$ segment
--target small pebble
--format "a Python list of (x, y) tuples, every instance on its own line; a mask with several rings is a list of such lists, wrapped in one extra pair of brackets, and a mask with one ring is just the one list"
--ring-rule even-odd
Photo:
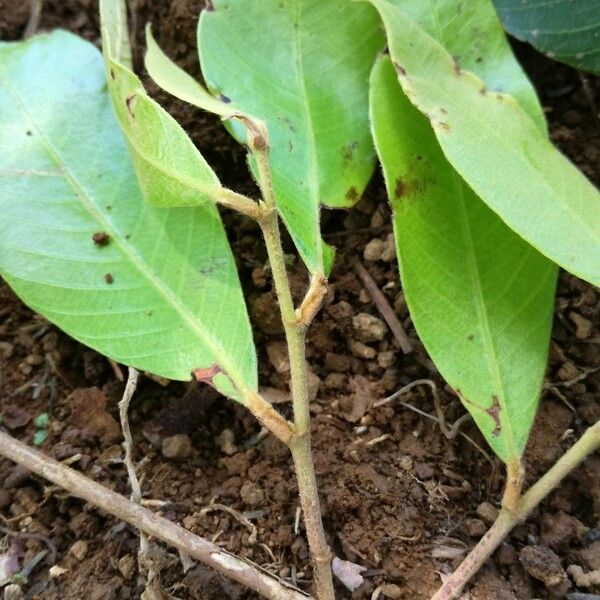
[(386, 369), (390, 367), (394, 364), (395, 360), (395, 351), (388, 351), (380, 352), (377, 357), (377, 361), (380, 367)]
[(48, 572), (50, 577), (53, 579), (57, 578), (63, 575), (68, 571), (64, 568), (57, 564), (58, 565), (53, 565), (49, 570)]
[(362, 342), (354, 340), (349, 341), (349, 347), (352, 354), (358, 358), (366, 360), (373, 360), (377, 355), (377, 351), (373, 348), (368, 346)]
[(404, 470), (405, 471), (411, 471), (413, 467), (413, 461), (412, 457), (408, 455), (405, 455), (400, 458), (399, 464), (400, 468)]
[(554, 587), (566, 580), (567, 576), (561, 564), (560, 558), (547, 546), (533, 545), (523, 547), (519, 555), (519, 559), (526, 572), (533, 577), (541, 581), (548, 587)]
[(235, 435), (232, 429), (226, 428), (221, 433), (217, 438), (218, 443), (222, 452), (227, 455), (231, 456), (237, 453), (238, 449), (234, 442), (235, 440)]
[(591, 321), (585, 318), (579, 314), (575, 312), (570, 312), (569, 315), (570, 320), (576, 325), (576, 330), (575, 334), (578, 339), (586, 339), (591, 337), (593, 328)]
[(117, 564), (118, 569), (122, 576), (127, 580), (132, 579), (135, 572), (136, 566), (136, 560), (131, 554), (127, 554), (120, 558)]
[(483, 502), (477, 507), (476, 512), (479, 517), (488, 525), (493, 524), (498, 516), (499, 510), (490, 503), (488, 502)]
[(363, 256), (364, 260), (369, 261), (377, 261), (382, 258), (382, 254), (384, 250), (384, 243), (380, 238), (375, 238), (368, 242), (364, 249)]
[(578, 370), (573, 363), (567, 360), (560, 368), (557, 373), (559, 379), (563, 381), (567, 381), (571, 380), (575, 378), (580, 374)]
[(381, 260), (385, 262), (391, 262), (395, 260), (396, 254), (396, 249), (394, 235), (395, 234), (391, 233), (386, 237), (381, 255)]
[(516, 557), (516, 551), (513, 546), (507, 543), (503, 543), (498, 551), (496, 555), (496, 560), (499, 566), (511, 566), (515, 563)]
[(189, 530), (198, 525), (198, 521), (197, 517), (194, 513), (193, 515), (188, 515), (183, 518), (182, 523), (184, 527), (185, 528)]
[(464, 523), (464, 530), (466, 534), (470, 537), (475, 538), (479, 538), (483, 536), (487, 531), (487, 527), (485, 523), (480, 519), (476, 518), (468, 518)]
[(83, 540), (78, 540), (70, 547), (69, 552), (79, 561), (84, 560), (87, 555), (88, 551), (88, 544)]
[(283, 342), (275, 341), (273, 342), (269, 342), (266, 347), (268, 358), (277, 373), (287, 373), (290, 369), (290, 365), (286, 343)]
[(184, 434), (178, 434), (164, 438), (162, 442), (162, 453), (165, 458), (172, 459), (183, 459), (189, 457), (192, 453), (192, 444), (188, 435)]
[(4, 600), (23, 600), (24, 596), (20, 586), (16, 584), (10, 584), (4, 588), (4, 597), (3, 595)]
[(330, 389), (340, 389), (344, 388), (347, 384), (347, 378), (346, 374), (333, 372), (328, 374), (325, 378), (324, 383), (325, 388)]
[(245, 481), (240, 490), (240, 496), (247, 506), (252, 507), (256, 507), (261, 506), (265, 502), (266, 496), (262, 488), (261, 488), (254, 483), (249, 481)]
[(380, 319), (367, 313), (360, 313), (352, 318), (352, 326), (356, 340), (366, 343), (379, 341), (383, 340), (388, 330), (386, 324)]
[(434, 476), (434, 471), (430, 464), (422, 462), (418, 462), (414, 464), (414, 469), (416, 474), (419, 479), (424, 480), (430, 479)]

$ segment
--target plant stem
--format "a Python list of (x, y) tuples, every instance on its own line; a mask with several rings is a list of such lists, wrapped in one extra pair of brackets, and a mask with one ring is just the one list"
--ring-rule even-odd
[(529, 515), (534, 508), (572, 471), (589, 455), (600, 448), (600, 421), (594, 425), (588, 428), (581, 438), (521, 497), (514, 511), (503, 508), (494, 524), (460, 565), (455, 572), (446, 579), (441, 587), (432, 598), (432, 600), (451, 600), (457, 597), (467, 583), (491, 555), (511, 530)]
[(331, 567), (331, 553), (325, 538), (322, 521), (316, 479), (312, 458), (310, 432), (310, 417), (308, 391), (308, 373), (305, 355), (305, 336), (306, 324), (298, 318), (293, 304), (281, 243), (276, 212), (272, 211), (261, 223), (266, 245), (285, 332), (290, 363), (291, 391), (294, 413), (294, 421), (297, 431), (296, 435), (291, 439), (289, 445), (295, 467), (301, 504), (304, 516), (307, 536), (313, 563), (316, 595), (319, 600), (333, 600), (335, 596), (333, 586)]
[(299, 311), (295, 311), (284, 259), (272, 182), (268, 161), (268, 143), (261, 135), (254, 137), (251, 146), (255, 154), (264, 205), (264, 216), (259, 221), (264, 237), (286, 337), (290, 366), (290, 386), (293, 405), (296, 434), (289, 443), (297, 478), (299, 493), (313, 566), (316, 595), (319, 600), (334, 600), (335, 596), (333, 585), (331, 566), (332, 555), (324, 535), (314, 464), (312, 460), (308, 387), (308, 372), (305, 354), (305, 332), (317, 311), (325, 295), (326, 283), (324, 276), (314, 275), (306, 300)]
[(40, 452), (16, 440), (0, 430), (0, 454), (40, 476), (63, 488), (72, 495), (83, 499), (136, 528), (176, 548), (257, 592), (267, 598), (273, 600), (309, 600), (305, 594), (276, 579), (256, 565), (230, 554), (207, 540), (196, 535), (173, 522), (160, 516), (84, 476), (80, 473), (46, 456)]
[(517, 511), (519, 501), (521, 496), (522, 488), (524, 482), (525, 472), (521, 458), (519, 457), (508, 461), (506, 469), (507, 472), (506, 477), (505, 489), (502, 501), (502, 507), (511, 512)]

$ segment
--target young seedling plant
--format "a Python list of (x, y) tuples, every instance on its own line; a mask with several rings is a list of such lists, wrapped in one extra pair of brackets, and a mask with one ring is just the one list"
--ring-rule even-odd
[[(258, 201), (226, 188), (175, 120), (147, 94), (133, 70), (124, 2), (101, 0), (102, 57), (93, 45), (61, 30), (22, 43), (0, 43), (0, 274), (26, 303), (78, 340), (124, 365), (176, 380), (196, 378), (243, 405), (291, 451), (313, 565), (314, 591), (319, 600), (334, 599), (330, 550), (325, 539), (311, 450), (305, 334), (325, 298), (334, 252), (320, 237), (320, 207), (349, 208), (361, 197), (379, 156), (391, 205), (402, 284), (415, 328), (440, 372), (452, 388), (508, 471), (499, 519), (434, 597), (453, 599), (504, 538), (564, 476), (600, 444), (600, 425), (593, 426), (540, 481), (523, 494), (523, 455), (540, 394), (550, 337), (557, 264), (596, 285), (600, 283), (600, 198), (595, 188), (549, 143), (543, 111), (531, 85), (512, 54), (490, 0), (460, 3), (456, 0), (369, 0), (213, 0), (198, 21), (198, 44), (205, 87), (174, 64), (160, 49), (148, 27), (145, 66), (153, 81), (177, 98), (221, 117), (229, 132), (248, 149), (248, 164), (261, 192)], [(293, 421), (286, 420), (259, 394), (256, 353), (242, 291), (217, 204), (256, 220), (264, 240), (287, 341)], [(299, 594), (187, 533), (183, 544), (168, 522), (159, 525), (138, 507), (105, 495), (96, 484), (66, 471), (0, 432), (0, 452), (158, 537), (180, 547), (271, 598), (297, 598)], [(294, 306), (280, 237), (281, 219), (309, 272), (305, 298)]]

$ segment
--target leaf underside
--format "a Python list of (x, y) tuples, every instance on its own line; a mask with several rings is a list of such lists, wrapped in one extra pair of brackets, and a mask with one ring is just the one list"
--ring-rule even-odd
[(123, 136), (115, 119), (105, 81), (102, 57), (93, 45), (63, 31), (20, 43), (0, 44), (0, 183), (0, 274), (26, 303), (80, 341), (122, 363), (172, 379), (187, 380), (194, 369), (226, 395), (241, 401), (244, 390), (257, 388), (256, 358), (246, 309), (230, 248), (216, 208), (212, 204), (194, 208), (158, 209), (144, 201)]
[(526, 41), (552, 58), (585, 70), (600, 73), (600, 3), (595, 0), (528, 0), (527, 2), (511, 0), (494, 0), (495, 5), (507, 31), (520, 40)]
[(447, 159), (483, 201), (515, 231), (543, 254), (566, 269), (596, 285), (600, 284), (600, 195), (594, 187), (570, 162), (553, 147), (539, 126), (511, 96), (492, 91), (482, 79), (458, 65), (445, 48), (397, 6), (387, 0), (369, 0), (379, 11), (386, 29), (391, 57), (404, 92), (413, 104), (430, 119), (437, 138)]
[[(270, 138), (270, 162), (278, 208), (309, 270), (322, 273), (327, 271), (331, 262), (331, 251), (321, 240), (319, 221), (320, 206), (350, 207), (359, 199), (374, 169), (375, 155), (368, 127), (368, 76), (376, 55), (384, 43), (376, 13), (369, 5), (339, 0), (214, 0), (212, 10), (202, 12), (198, 31), (200, 56), (203, 75), (212, 92), (267, 124)], [(241, 142), (245, 140), (238, 127), (231, 130)]]
[[(545, 367), (551, 324), (556, 267), (513, 232), (476, 195), (445, 158), (428, 120), (410, 103), (395, 78), (393, 65), (387, 57), (378, 63), (372, 74), (371, 109), (376, 145), (383, 164), (393, 215), (403, 286), (416, 330), (444, 376), (458, 392), (494, 451), (507, 462), (521, 457), (534, 416)], [(438, 41), (454, 59), (457, 65), (478, 75), (490, 90), (512, 94), (544, 133), (547, 129), (542, 109), (531, 84), (513, 56), (490, 0), (476, 0), (466, 4), (451, 0), (435, 0), (425, 3), (414, 0), (394, 0), (412, 19)]]
[[(129, 46), (125, 9), (123, 1), (101, 0), (100, 8), (102, 36), (108, 83), (117, 119), (127, 140), (142, 191), (149, 202), (162, 207), (196, 206), (200, 204), (213, 202), (213, 195), (222, 188), (218, 178), (177, 122), (156, 102), (147, 95), (139, 79), (119, 57), (126, 53)], [(115, 5), (122, 5), (123, 11), (117, 11)]]
[(392, 62), (386, 57), (377, 62), (371, 78), (371, 116), (376, 146), (382, 163), (392, 208), (403, 289), (416, 330), (440, 372), (459, 395), (493, 450), (506, 462), (522, 455), (535, 413), (544, 372), (551, 326), (556, 267), (506, 226), (475, 194), (446, 160), (428, 121), (408, 100), (398, 84)]

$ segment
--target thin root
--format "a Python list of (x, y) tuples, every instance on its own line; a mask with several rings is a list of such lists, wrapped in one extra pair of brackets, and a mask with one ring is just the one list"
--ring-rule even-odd
[(250, 534), (248, 541), (251, 545), (257, 542), (257, 530), (256, 526), (238, 511), (225, 505), (217, 503), (211, 503), (211, 504), (203, 508), (199, 511), (201, 515), (204, 515), (216, 511), (222, 511), (228, 513), (249, 530)]
[(41, 534), (16, 531), (0, 526), (0, 533), (8, 536), (15, 537), (19, 539), (28, 539), (40, 542), (46, 545), (50, 552), (50, 561), (52, 565), (56, 564), (57, 552), (57, 547), (49, 538)]
[(437, 417), (419, 409), (411, 404), (402, 401), (398, 402), (403, 406), (426, 418), (438, 423), (442, 432), (448, 439), (452, 439), (458, 435), (460, 435), (465, 439), (482, 454), (487, 461), (494, 467), (494, 461), (486, 451), (476, 442), (469, 436), (460, 430), (461, 425), (471, 418), (470, 413), (465, 413), (450, 426), (446, 424), (443, 411), (439, 402), (436, 383), (429, 379), (418, 379), (404, 386), (393, 394), (377, 401), (372, 406), (379, 407), (394, 401), (399, 397), (418, 385), (427, 385), (432, 389), (435, 409), (438, 416)]

